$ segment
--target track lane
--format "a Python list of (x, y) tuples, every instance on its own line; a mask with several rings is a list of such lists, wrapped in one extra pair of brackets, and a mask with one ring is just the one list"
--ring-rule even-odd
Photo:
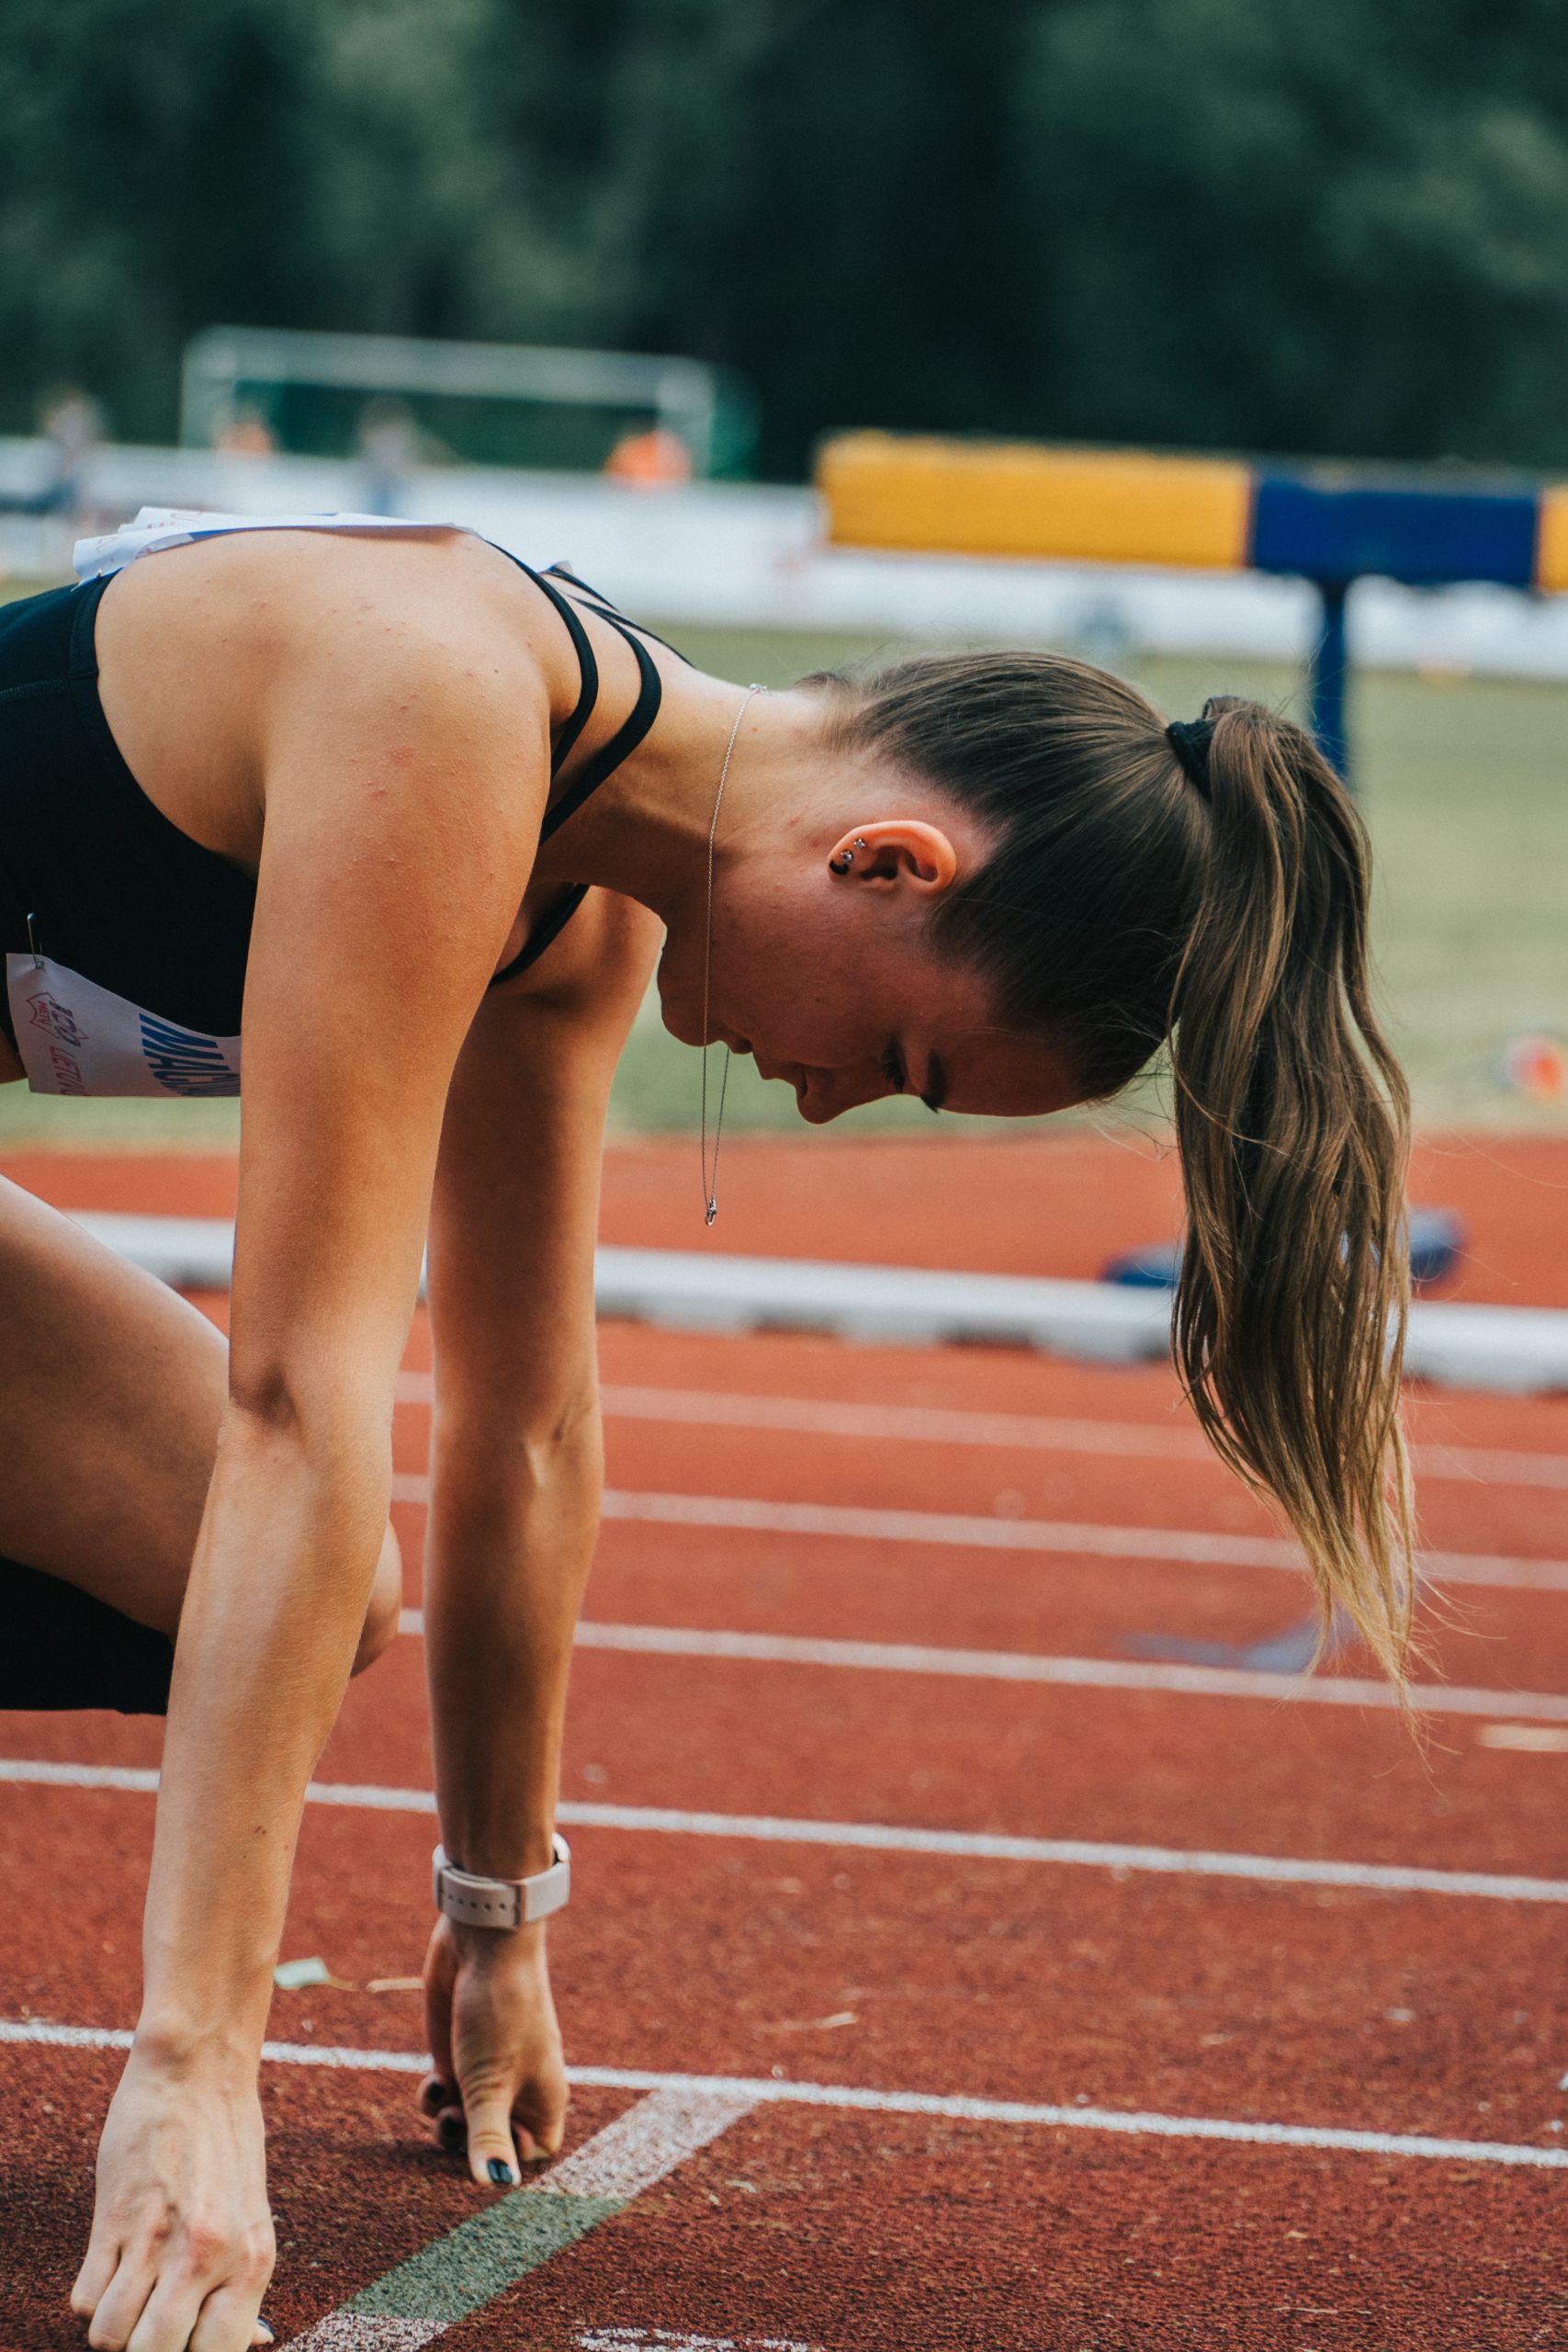
[[(554, 1966), (573, 2060), (601, 2065), (869, 2085), (908, 2090), (1555, 2145), (1568, 2108), (1557, 2087), (1568, 2025), (1560, 1976), (1561, 1915), (1526, 1906), (1140, 1878), (793, 1847), (771, 1849), (579, 1830), (580, 1903), (551, 1929)], [(83, 1899), (76, 1946), (62, 1954), (56, 1923), (38, 1915), (18, 1921), (6, 1964), (10, 2013), (125, 2025), (135, 2016), (140, 1891), (152, 1818), (147, 1798), (49, 1790), (28, 1805), (62, 1868), (96, 1874)], [(356, 1982), (417, 1971), (428, 1929), (428, 1819), (310, 1809), (285, 1951), (324, 1955), (334, 1973)], [(314, 1987), (274, 1996), (270, 2033), (283, 2041), (419, 2050), (418, 1996)]]
[[(1364, 2160), (1297, 2160), (1206, 2149), (1182, 2164), (1168, 2150), (1077, 2143), (1072, 2133), (984, 2134), (966, 2127), (764, 2114), (749, 2119), (683, 2173), (624, 2246), (589, 2241), (507, 2306), (516, 2343), (548, 2352), (633, 2352), (590, 2333), (603, 2312), (626, 2324), (738, 2347), (760, 2339), (862, 2352), (1472, 2352), (1560, 2345), (1565, 2303), (1557, 2278), (1555, 2181), (1536, 2179), (1518, 2197), (1473, 2173), (1459, 2188)], [(852, 2262), (844, 2260), (845, 2214), (874, 2197), (874, 2222), (854, 2229)], [(471, 2322), (452, 2352), (480, 2352), (486, 2335)]]
[[(1287, 1702), (1168, 1698), (1163, 1694), (951, 1681), (740, 1662), (580, 1651), (575, 1665), (562, 1792), (578, 1800), (1110, 1841), (1559, 1877), (1568, 1875), (1567, 1758), (1484, 1747), (1481, 1724), (1450, 1722), (1426, 1761), (1388, 1715), (1293, 1707)], [(321, 1780), (423, 1788), (432, 1781), (420, 1645), (404, 1639), (350, 1690), (318, 1770)], [(3, 1730), (9, 1756), (146, 1766), (157, 1763), (159, 1726), (106, 1717), (11, 1716)]]
[[(1203, 1447), (1185, 1410), (1176, 1408), (1145, 1425), (1158, 1450), (1150, 1454), (992, 1442), (973, 1444), (829, 1430), (750, 1427), (738, 1417), (708, 1426), (690, 1409), (665, 1422), (655, 1416), (661, 1390), (680, 1408), (704, 1392), (669, 1381), (606, 1381), (608, 1476), (614, 1487), (672, 1488), (672, 1464), (714, 1464), (695, 1485), (787, 1501), (801, 1493), (804, 1471), (814, 1500), (825, 1504), (1045, 1519), (1097, 1518), (1134, 1526), (1191, 1528), (1278, 1539), (1280, 1524)], [(1423, 1537), (1433, 1550), (1562, 1557), (1568, 1549), (1568, 1417), (1561, 1417), (1563, 1450), (1535, 1449), (1543, 1481), (1560, 1469), (1562, 1486), (1488, 1480), (1468, 1458), (1529, 1464), (1529, 1452), (1435, 1440), (1426, 1446), (1457, 1472), (1422, 1484)], [(970, 1404), (968, 1379), (951, 1374), (942, 1403), (912, 1405), (897, 1396), (903, 1365), (895, 1363), (880, 1394), (813, 1400), (875, 1412), (928, 1413), (959, 1421), (1099, 1429), (1131, 1445), (1140, 1423), (1109, 1415), (1045, 1415)], [(405, 1393), (396, 1421), (396, 1464), (404, 1474), (423, 1471), (429, 1408), (423, 1398)], [(726, 1341), (734, 1355), (771, 1357), (782, 1340)], [(750, 1391), (759, 1408), (787, 1406), (795, 1392), (778, 1386)], [(615, 1397), (633, 1396), (637, 1412), (617, 1411)], [(963, 1351), (949, 1351), (949, 1361), (968, 1372)], [(776, 1379), (802, 1367), (779, 1365)]]
[[(744, 2120), (607, 2231), (552, 2262), (451, 2336), (455, 2352), (630, 2352), (656, 2330), (744, 2352), (761, 2339), (826, 2352), (1213, 2352), (1222, 2314), (1226, 2352), (1474, 2352), (1481, 2344), (1517, 2352), (1560, 2344), (1565, 2311), (1557, 2245), (1561, 2183), (1547, 2176), (1215, 2145), (1116, 2141), (1064, 2132), (773, 2109)], [(263, 2086), (283, 2258), (266, 2309), (281, 2338), (310, 2324), (371, 2277), (378, 2254), (411, 2252), (474, 2211), (473, 2195), (410, 2124), (405, 2080), (367, 2074), (334, 2076), (330, 2105), (317, 2079), (269, 2067)], [(78, 2141), (91, 2143), (118, 2070), (115, 2053), (7, 2050), (8, 2112), (0, 2124), (24, 2160), (0, 2163), (0, 2240), (38, 2249), (28, 2278), (0, 2274), (0, 2335), (17, 2352), (80, 2352), (81, 2333), (63, 2307), (88, 2220), (89, 2176)], [(568, 2142), (575, 2146), (627, 2105), (625, 2094), (578, 2091)], [(846, 2218), (874, 2200), (875, 2227), (853, 2232), (854, 2260), (845, 2260)]]
[[(1154, 2105), (1140, 2064), (1158, 2067), (1169, 2106), (1214, 2111), (1214, 2085), (1378, 2106), (1451, 2109), (1456, 2132), (1532, 2131), (1553, 2120), (1568, 2020), (1540, 1997), (1555, 1982), (1554, 1951), (1490, 1904), (1484, 1943), (1450, 1932), (1459, 1904), (1423, 1925), (1404, 1898), (1198, 1894), (1177, 1917), (1171, 1891), (1055, 1871), (932, 1892), (950, 1864), (858, 1855), (827, 1876), (821, 1853), (581, 1831), (583, 1869), (614, 1897), (573, 1917), (568, 2028), (577, 2057), (601, 2030), (623, 2034), (629, 2063), (727, 2033), (750, 2065), (783, 2027), (789, 2071), (866, 2080), (866, 2058), (940, 2053), (996, 2070), (1073, 2064)], [(1280, 2165), (1275, 2216), (1325, 2238), (1235, 2231), (1280, 2160), (1227, 2151), (1224, 2169), (1053, 2143), (1038, 2169), (959, 2128), (906, 2148), (903, 2124), (825, 2119), (811, 2135), (771, 2116), (759, 2127), (777, 2176), (647, 2217), (667, 2234), (624, 2245), (604, 2274), (548, 2272), (469, 2342), (577, 2347), (583, 2327), (615, 2318), (879, 2345), (993, 2342), (1039, 2347), (1042, 2312), (1064, 2343), (1213, 2345), (1216, 2312), (1233, 2342), (1517, 2346), (1560, 2340), (1563, 2312), (1536, 2267), (1556, 2216), (1531, 2187), (1459, 2178), (1413, 2197), (1404, 2177), (1296, 2157)], [(728, 1805), (737, 1772), (765, 1785), (762, 1809), (866, 1816), (875, 1798), (907, 1819), (1060, 1807), (1069, 1833), (1156, 1834), (1195, 1844), (1194, 1818), (1231, 1823), (1238, 1844), (1327, 1845), (1374, 1859), (1363, 1829), (1394, 1860), (1463, 1857), (1482, 1867), (1560, 1867), (1562, 1759), (1461, 1751), (1428, 1785), (1382, 1745), (1388, 1724), (1303, 1727), (1270, 1707), (1033, 1691), (1021, 1710), (859, 1677), (581, 1658), (568, 1781), (580, 1795), (653, 1802), (656, 1784), (711, 1805), (716, 1754)], [(1098, 1374), (1029, 1359), (843, 1349), (806, 1340), (728, 1342), (606, 1329), (607, 1374), (732, 1385), (1133, 1419), (1179, 1430), (1168, 1372)], [(1063, 1623), (1061, 1590), (965, 1556), (933, 1555), (929, 1587), (868, 1576), (858, 1545), (808, 1570), (801, 1543), (741, 1564), (624, 1527), (608, 1531), (590, 1606), (601, 1617), (616, 1577), (644, 1615), (727, 1594), (787, 1630), (841, 1631), (848, 1611), (882, 1611), (908, 1639), (912, 1606), (947, 1625), (983, 1608), (1003, 1641)], [(296, 1908), (310, 1949), (355, 1924), (340, 1899), (351, 1865), (387, 1892), (386, 1933), (423, 1945), (428, 1825), (310, 1817)], [(429, 2159), (397, 2085), (390, 2132), (340, 2131), (355, 2098), (306, 2086), (308, 2165), (277, 2152), (301, 2260), (345, 2170), (368, 2176), (359, 2238), (384, 2267), (386, 2160)], [(1064, 1565), (1085, 1634), (1122, 1641), (1131, 1603), (1165, 1606), (1155, 1627), (1223, 1641), (1251, 1619), (1242, 1577), (1222, 1575), (1172, 1611), (1177, 1574)], [(1562, 1402), (1413, 1398), (1422, 1442), (1568, 1450)], [(1557, 1600), (1488, 1594), (1466, 1679), (1557, 1674)], [(400, 1656), (352, 1690), (338, 1737), (355, 1778), (360, 1749), (419, 1750), (417, 1660)], [(1484, 1547), (1568, 1551), (1554, 1521), (1449, 1481), (1427, 1519)], [(134, 1859), (83, 1962), (133, 1986), (141, 1863)], [(65, 1718), (63, 1731), (139, 1761), (156, 1756), (155, 1728)], [(388, 2040), (388, 1998), (288, 1996), (292, 2031), (308, 1998), (367, 2004), (364, 2034), (316, 2015), (322, 2038)], [(819, 1451), (779, 1452), (782, 1492), (815, 1492)], [(855, 2026), (829, 2029), (789, 2012), (820, 1992), (819, 2019), (858, 1997)], [(1164, 1461), (1123, 1471), (1122, 1487), (1172, 1495)], [(1226, 1492), (1217, 1473), (1189, 1464), (1194, 1512)], [(1377, 1905), (1374, 1935), (1334, 1904)], [(975, 1487), (987, 1510), (998, 1491), (993, 1456)], [(400, 1415), (399, 1443), (417, 1459), (423, 1434)], [(1269, 1628), (1291, 1579), (1267, 1577)], [(874, 2199), (875, 2237), (846, 2218)], [(723, 1458), (694, 1428), (689, 1459)], [(759, 1907), (758, 1867), (784, 1862)], [(1038, 1451), (1017, 1472), (1044, 1493)], [(337, 2298), (302, 2302), (296, 2325)]]

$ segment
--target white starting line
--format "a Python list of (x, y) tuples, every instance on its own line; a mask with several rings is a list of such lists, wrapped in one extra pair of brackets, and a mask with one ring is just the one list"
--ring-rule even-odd
[[(1568, 1905), (1568, 1880), (1414, 1866), (1378, 1864), (887, 1825), (572, 1801), (560, 1804), (557, 1815), (563, 1826), (897, 1854), (1212, 1880), (1238, 1880), (1257, 1884)], [(152, 1769), (78, 1764), (39, 1759), (0, 1758), (0, 1784), (50, 1786), (154, 1795), (159, 1775)], [(434, 1817), (436, 1808), (434, 1792), (384, 1785), (311, 1782), (306, 1802), (320, 1805)]]
[[(1304, 1563), (1297, 1546), (1282, 1539), (1195, 1531), (1145, 1528), (734, 1497), (605, 1489), (601, 1514), (607, 1521), (761, 1534), (780, 1534), (877, 1543), (1155, 1562), (1183, 1566), (1280, 1570), (1304, 1577)], [(1425, 1580), (1436, 1585), (1467, 1584), (1506, 1589), (1568, 1591), (1568, 1560), (1437, 1551), (1421, 1554), (1417, 1566)], [(392, 1480), (392, 1501), (422, 1507), (429, 1503), (430, 1479), (420, 1474), (398, 1473)]]
[[(669, 2094), (693, 2100), (728, 2099), (750, 2108), (773, 2105), (999, 2125), (1066, 2129), (1171, 2141), (1190, 2140), (1562, 2170), (1568, 2169), (1568, 2149), (1285, 2122), (1184, 2116), (1100, 2107), (1088, 2103), (1051, 2104), (761, 2078), (714, 2076), (591, 2066), (567, 2069), (573, 2086)], [(270, 2041), (263, 2045), (264, 2060), (281, 2064), (425, 2075), (429, 2059), (420, 2052)], [(133, 2038), (128, 2030), (0, 2018), (0, 2042), (79, 2049), (128, 2050)]]
[(290, 2341), (296, 2352), (412, 2352), (487, 2307), (516, 2282), (610, 2220), (753, 2109), (758, 2102), (739, 2086), (725, 2089), (668, 2084), (648, 2092), (633, 2107), (567, 2157), (503, 2199), (481, 2207), (458, 2225), (355, 2293), (342, 2308)]

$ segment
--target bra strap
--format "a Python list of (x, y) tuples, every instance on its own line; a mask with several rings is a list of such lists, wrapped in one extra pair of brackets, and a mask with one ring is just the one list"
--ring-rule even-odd
[(580, 593), (590, 609), (615, 625), (634, 629), (641, 637), (669, 651), (687, 667), (692, 666), (684, 654), (650, 628), (623, 613), (603, 594), (591, 586), (564, 566), (553, 565), (547, 569), (553, 575), (566, 581)]
[(639, 692), (632, 710), (615, 736), (593, 755), (562, 797), (548, 809), (539, 834), (543, 845), (641, 743), (653, 726), (660, 707), (662, 689), (659, 673), (645, 646), (617, 616), (606, 612), (604, 617), (632, 650), (639, 669)]
[(588, 885), (569, 886), (549, 906), (537, 921), (518, 954), (491, 978), (488, 987), (495, 988), (515, 978), (533, 965), (553, 943), (569, 922), (588, 894)]
[(598, 668), (592, 649), (577, 610), (547, 576), (536, 571), (520, 558), (513, 555), (510, 559), (534, 582), (555, 609), (569, 632), (578, 660), (581, 682), (579, 697), (552, 749), (550, 769), (552, 779), (559, 773), (592, 713), (596, 704), (599, 686)]
[[(632, 624), (594, 599), (592, 606), (631, 649), (638, 667), (639, 689), (633, 709), (612, 739), (590, 760), (566, 794), (547, 810), (538, 837), (541, 847), (642, 742), (655, 723), (661, 704), (662, 687), (658, 670)], [(547, 578), (513, 555), (512, 560), (537, 585), (559, 615), (577, 651), (582, 681), (580, 697), (555, 746), (551, 761), (551, 780), (558, 774), (595, 706), (599, 683), (597, 665), (579, 613)], [(491, 978), (491, 989), (517, 976), (538, 959), (558, 936), (588, 894), (585, 884), (566, 888), (543, 913), (518, 955)]]

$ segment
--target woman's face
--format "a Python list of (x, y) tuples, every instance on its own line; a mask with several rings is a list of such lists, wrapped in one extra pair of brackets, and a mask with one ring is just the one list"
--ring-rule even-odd
[[(793, 1084), (802, 1117), (821, 1125), (861, 1104), (899, 1091), (926, 1100), (930, 1107), (1007, 1116), (1055, 1112), (1078, 1098), (1066, 1062), (1037, 1036), (1005, 1023), (987, 984), (970, 968), (937, 955), (930, 937), (933, 903), (985, 853), (985, 836), (959, 812), (942, 806), (919, 817), (867, 820), (840, 836), (804, 819), (762, 846), (743, 844), (727, 866), (715, 904), (708, 1036), (752, 1057), (761, 1076)], [(703, 1042), (703, 942), (672, 934), (660, 967), (660, 988), (666, 1026), (685, 1044)]]

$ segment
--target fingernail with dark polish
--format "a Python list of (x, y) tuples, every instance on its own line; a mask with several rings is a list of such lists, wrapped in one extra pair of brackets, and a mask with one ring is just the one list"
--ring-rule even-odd
[(491, 2157), (488, 2164), (489, 2178), (493, 2185), (515, 2185), (518, 2177), (511, 2165), (502, 2159)]

